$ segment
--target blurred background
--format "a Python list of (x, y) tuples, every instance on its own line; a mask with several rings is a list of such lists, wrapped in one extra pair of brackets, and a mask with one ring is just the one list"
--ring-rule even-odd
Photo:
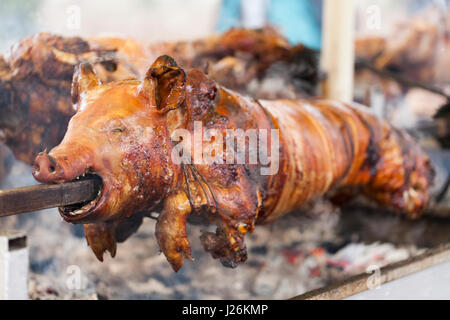
[(7, 0), (1, 2), (1, 24), (2, 28), (0, 32), (1, 46), (2, 51), (6, 50), (13, 44), (26, 36), (40, 32), (51, 32), (66, 36), (81, 36), (85, 37), (104, 36), (130, 37), (150, 41), (161, 41), (187, 39), (194, 39), (211, 34), (215, 31), (221, 3), (220, 0), (188, 0), (184, 1), (170, 0), (133, 0), (129, 1), (111, 0), (90, 1), (26, 0), (21, 1)]

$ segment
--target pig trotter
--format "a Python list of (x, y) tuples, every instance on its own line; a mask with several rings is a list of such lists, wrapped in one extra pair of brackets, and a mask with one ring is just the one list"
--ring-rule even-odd
[(103, 255), (105, 251), (109, 251), (112, 257), (114, 257), (116, 253), (116, 248), (115, 229), (113, 223), (101, 223), (85, 224), (84, 227), (85, 236), (89, 245), (99, 261), (103, 262)]
[(103, 255), (105, 251), (110, 251), (111, 257), (115, 257), (116, 253), (117, 242), (122, 243), (134, 233), (135, 233), (142, 223), (143, 218), (143, 214), (138, 214), (129, 218), (108, 222), (102, 222), (89, 224), (85, 224), (84, 227), (85, 236), (89, 245), (99, 261), (103, 261)]
[(181, 192), (171, 196), (166, 200), (164, 208), (158, 219), (156, 226), (156, 237), (161, 250), (164, 254), (174, 270), (177, 271), (183, 266), (185, 257), (193, 261), (188, 237), (186, 231), (186, 220), (191, 211), (191, 208), (188, 199), (184, 193)]
[(237, 268), (238, 263), (247, 261), (247, 253), (245, 245), (242, 236), (235, 237), (231, 236), (226, 232), (224, 228), (218, 227), (215, 233), (208, 232), (204, 232), (201, 236), (201, 241), (205, 251), (210, 253), (214, 259), (220, 259), (223, 266), (231, 268)]

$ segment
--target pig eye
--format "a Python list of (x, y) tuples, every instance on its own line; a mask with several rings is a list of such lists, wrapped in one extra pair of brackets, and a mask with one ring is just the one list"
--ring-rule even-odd
[(126, 130), (124, 128), (118, 127), (117, 128), (113, 128), (112, 131), (114, 133), (122, 133)]

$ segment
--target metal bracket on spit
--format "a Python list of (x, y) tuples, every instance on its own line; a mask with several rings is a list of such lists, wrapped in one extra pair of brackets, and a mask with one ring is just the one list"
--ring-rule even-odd
[(27, 236), (25, 232), (17, 231), (0, 231), (0, 300), (24, 300), (28, 299), (28, 257)]

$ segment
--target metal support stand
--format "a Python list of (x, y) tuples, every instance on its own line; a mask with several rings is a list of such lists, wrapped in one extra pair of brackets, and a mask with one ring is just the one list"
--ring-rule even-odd
[(27, 237), (25, 232), (15, 231), (0, 231), (0, 300), (24, 300), (28, 299), (28, 258)]

